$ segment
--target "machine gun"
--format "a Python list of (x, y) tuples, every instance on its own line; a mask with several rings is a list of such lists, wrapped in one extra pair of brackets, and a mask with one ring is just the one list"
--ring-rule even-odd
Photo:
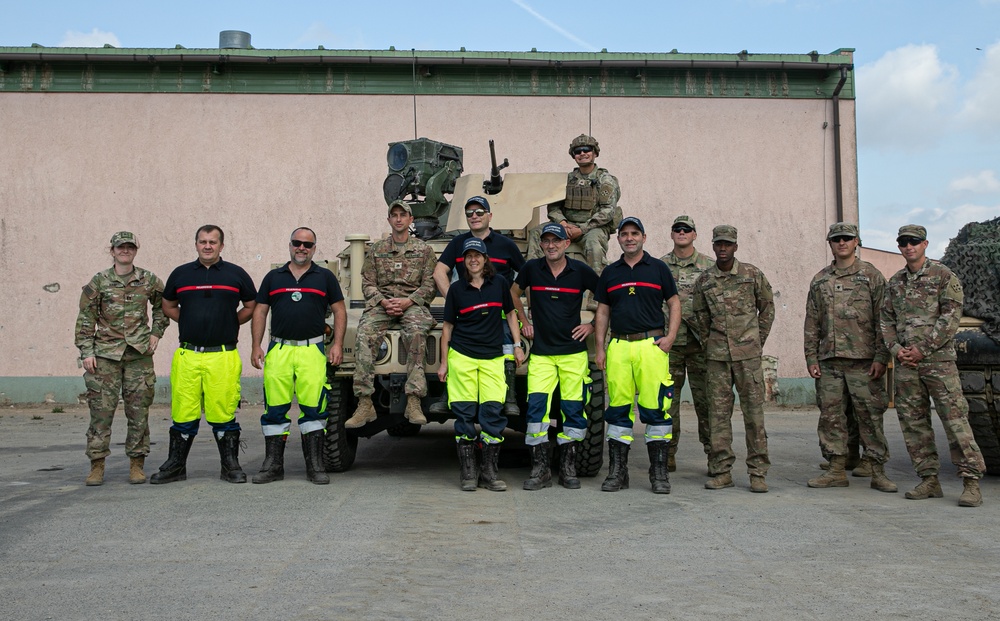
[(490, 138), (489, 145), (491, 164), (490, 179), (483, 182), (483, 190), (488, 195), (492, 195), (500, 193), (503, 187), (503, 179), (499, 172), (510, 165), (507, 158), (504, 158), (503, 163), (498, 166), (495, 151), (494, 140)]

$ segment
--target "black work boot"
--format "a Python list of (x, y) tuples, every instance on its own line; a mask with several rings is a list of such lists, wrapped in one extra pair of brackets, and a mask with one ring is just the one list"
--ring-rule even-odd
[(559, 482), (565, 489), (580, 489), (581, 485), (576, 473), (576, 461), (578, 445), (577, 441), (571, 441), (560, 446), (560, 467)]
[(627, 462), (630, 445), (614, 440), (609, 440), (608, 444), (609, 454), (609, 474), (602, 484), (601, 491), (615, 492), (624, 489), (628, 489), (629, 485), (628, 465)]
[(178, 481), (186, 480), (186, 461), (195, 436), (189, 433), (186, 438), (179, 430), (172, 428), (169, 431), (169, 446), (168, 459), (160, 466), (159, 471), (150, 477), (150, 484), (163, 484)]
[(445, 389), (442, 393), (440, 400), (433, 402), (428, 408), (428, 413), (436, 415), (446, 415), (449, 413), (448, 396), (447, 389), (445, 386)]
[(321, 429), (301, 435), (303, 452), (306, 468), (307, 480), (318, 485), (322, 485), (329, 484), (330, 480), (329, 476), (326, 472), (323, 460), (323, 445), (325, 437), (325, 430)]
[(662, 494), (669, 494), (671, 491), (671, 485), (669, 481), (668, 456), (668, 443), (664, 441), (647, 442), (647, 448), (650, 462), (649, 473), (649, 479), (652, 486), (653, 493)]
[(544, 442), (540, 444), (530, 446), (530, 450), (532, 465), (530, 478), (524, 481), (523, 485), (523, 489), (531, 491), (539, 490), (547, 487), (551, 487), (552, 483), (551, 473), (549, 463), (550, 458), (549, 453), (549, 442)]
[(520, 409), (517, 402), (515, 386), (516, 370), (516, 362), (512, 360), (504, 359), (504, 368), (507, 391), (504, 406), (504, 414), (508, 417), (515, 417), (520, 416)]
[(457, 447), (458, 456), (460, 464), (460, 485), (462, 491), (476, 491), (479, 475), (476, 462), (475, 445), (474, 441), (462, 439), (458, 442)]
[(220, 479), (234, 484), (247, 482), (247, 477), (240, 465), (238, 460), (238, 456), (240, 445), (240, 430), (230, 430), (225, 432), (221, 437), (216, 433), (213, 434), (216, 439), (220, 455), (221, 467)]
[(479, 475), (479, 487), (483, 487), (491, 491), (506, 491), (507, 487), (505, 482), (500, 479), (498, 475), (498, 459), (500, 448), (500, 443), (483, 443), (482, 448), (482, 469)]
[(265, 436), (265, 458), (259, 472), (251, 478), (254, 484), (263, 484), (281, 480), (284, 478), (283, 461), (287, 435), (283, 434), (269, 436)]

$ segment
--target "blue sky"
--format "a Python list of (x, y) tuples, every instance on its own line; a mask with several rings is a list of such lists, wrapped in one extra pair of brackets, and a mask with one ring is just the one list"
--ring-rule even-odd
[(515, 0), (414, 2), (358, 2), (287, 0), (280, 3), (255, 1), (171, 2), (148, 3), (113, 0), (39, 0), (7, 3), (0, 24), (0, 46), (99, 46), (107, 43), (122, 47), (218, 47), (218, 31), (230, 29), (249, 31), (255, 48), (383, 49), (394, 45), (397, 49), (517, 51), (594, 51), (633, 52), (734, 53), (745, 49), (753, 53), (828, 53), (840, 48), (856, 48), (860, 202), (862, 237), (866, 246), (894, 250), (898, 225), (914, 221), (929, 228), (930, 256), (939, 256), (963, 223), (1000, 216), (1000, 16), (1000, 0), (708, 0), (628, 2)]

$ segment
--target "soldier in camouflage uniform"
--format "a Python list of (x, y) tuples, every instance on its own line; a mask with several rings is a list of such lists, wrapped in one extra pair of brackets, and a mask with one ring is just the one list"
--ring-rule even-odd
[(390, 206), (387, 219), (392, 229), (390, 237), (374, 242), (362, 267), (362, 282), (366, 305), (357, 330), (356, 369), (354, 376), (354, 392), (360, 399), (355, 414), (344, 424), (348, 428), (360, 428), (377, 417), (371, 397), (374, 392), (374, 353), (388, 328), (399, 327), (407, 350), (407, 380), (404, 388), (407, 398), (405, 417), (412, 423), (423, 425), (428, 423), (421, 410), (421, 400), (428, 393), (424, 367), (427, 334), (436, 323), (428, 308), (436, 293), (433, 275), (437, 260), (432, 248), (408, 232), (413, 220), (412, 209), (406, 201), (396, 200)]
[(872, 471), (871, 487), (884, 492), (897, 492), (897, 486), (885, 476), (884, 467), (890, 456), (883, 430), (883, 417), (888, 401), (883, 379), (889, 359), (878, 322), (885, 294), (885, 279), (873, 265), (857, 258), (855, 253), (860, 241), (856, 225), (842, 222), (831, 225), (827, 237), (834, 259), (813, 278), (808, 295), (804, 328), (804, 350), (808, 373), (815, 379), (819, 410), (818, 436), (823, 453), (830, 456), (829, 471), (808, 481), (808, 486), (816, 488), (847, 487), (848, 426), (847, 403), (853, 404), (862, 443)]
[(959, 506), (975, 507), (983, 504), (978, 482), (985, 470), (985, 464), (968, 422), (968, 405), (961, 388), (956, 362), (954, 339), (962, 313), (963, 291), (959, 279), (943, 264), (926, 258), (926, 228), (911, 224), (899, 228), (897, 242), (906, 263), (889, 281), (881, 318), (881, 325), (886, 345), (897, 363), (895, 370), (895, 404), (903, 436), (915, 470), (923, 481), (905, 495), (909, 499), (941, 498), (944, 494), (938, 479), (940, 463), (934, 439), (930, 410), (930, 398), (942, 422), (949, 445), (952, 461), (964, 483), (964, 489), (959, 499)]
[[(615, 231), (622, 218), (622, 210), (617, 206), (621, 193), (618, 181), (609, 171), (596, 165), (596, 158), (600, 152), (598, 141), (589, 135), (580, 135), (571, 142), (569, 152), (578, 166), (568, 174), (565, 204), (548, 207), (548, 217), (551, 222), (562, 224), (573, 242), (581, 242), (584, 248), (585, 262), (599, 275), (607, 263), (606, 258), (610, 233)], [(543, 256), (540, 244), (541, 226), (530, 230), (527, 259), (535, 259)]]
[(696, 331), (706, 350), (709, 403), (709, 430), (711, 446), (708, 462), (710, 480), (704, 485), (708, 489), (723, 489), (734, 485), (731, 473), (735, 458), (732, 448), (732, 417), (734, 402), (733, 385), (739, 393), (746, 434), (747, 463), (752, 492), (763, 493), (769, 491), (764, 478), (770, 465), (763, 411), (764, 393), (762, 366), (762, 349), (774, 321), (775, 311), (771, 286), (762, 272), (753, 265), (737, 261), (734, 255), (738, 248), (736, 226), (721, 225), (713, 228), (713, 249), (717, 257), (715, 265), (702, 273), (696, 282), (693, 295), (693, 308)]
[[(685, 383), (686, 376), (690, 377), (691, 390), (697, 421), (698, 436), (706, 455), (710, 452), (710, 438), (708, 428), (708, 402), (705, 384), (706, 363), (704, 347), (691, 327), (693, 323), (693, 291), (695, 282), (702, 273), (714, 264), (712, 260), (695, 249), (694, 245), (697, 235), (694, 219), (683, 214), (674, 220), (671, 231), (671, 237), (674, 243), (673, 250), (661, 258), (669, 267), (675, 280), (681, 303), (682, 320), (677, 338), (674, 342), (669, 354), (670, 372), (674, 382), (675, 397), (672, 401), (669, 413), (673, 424), (672, 437), (668, 450), (668, 471), (676, 471), (676, 460), (680, 431), (680, 393)], [(669, 310), (664, 304), (665, 325), (669, 324)]]
[[(102, 485), (104, 479), (105, 459), (109, 454), (112, 421), (121, 396), (128, 423), (125, 450), (130, 459), (130, 483), (145, 483), (144, 458), (149, 452), (148, 408), (154, 397), (155, 378), (152, 356), (169, 323), (160, 306), (164, 283), (151, 272), (132, 265), (140, 243), (132, 232), (121, 231), (111, 237), (112, 267), (95, 275), (83, 289), (75, 332), (75, 345), (79, 349), (83, 367), (91, 418), (87, 434), (86, 456), (91, 460), (91, 469), (85, 483), (90, 486)], [(152, 327), (149, 321), (149, 309), (152, 309)]]

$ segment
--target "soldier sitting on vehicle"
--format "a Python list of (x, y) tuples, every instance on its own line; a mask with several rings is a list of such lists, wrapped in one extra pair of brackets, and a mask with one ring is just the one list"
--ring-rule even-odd
[(401, 199), (390, 204), (387, 220), (392, 230), (390, 236), (373, 244), (362, 267), (362, 284), (366, 305), (357, 330), (356, 355), (356, 370), (354, 376), (354, 392), (359, 398), (359, 404), (353, 416), (344, 425), (348, 428), (358, 428), (376, 419), (376, 412), (371, 398), (374, 391), (374, 353), (388, 328), (400, 328), (408, 352), (405, 391), (407, 398), (405, 417), (412, 423), (423, 425), (428, 423), (421, 409), (421, 399), (428, 394), (424, 366), (427, 335), (435, 323), (428, 307), (435, 295), (434, 271), (436, 263), (435, 254), (429, 245), (409, 233), (413, 218), (411, 206)]

